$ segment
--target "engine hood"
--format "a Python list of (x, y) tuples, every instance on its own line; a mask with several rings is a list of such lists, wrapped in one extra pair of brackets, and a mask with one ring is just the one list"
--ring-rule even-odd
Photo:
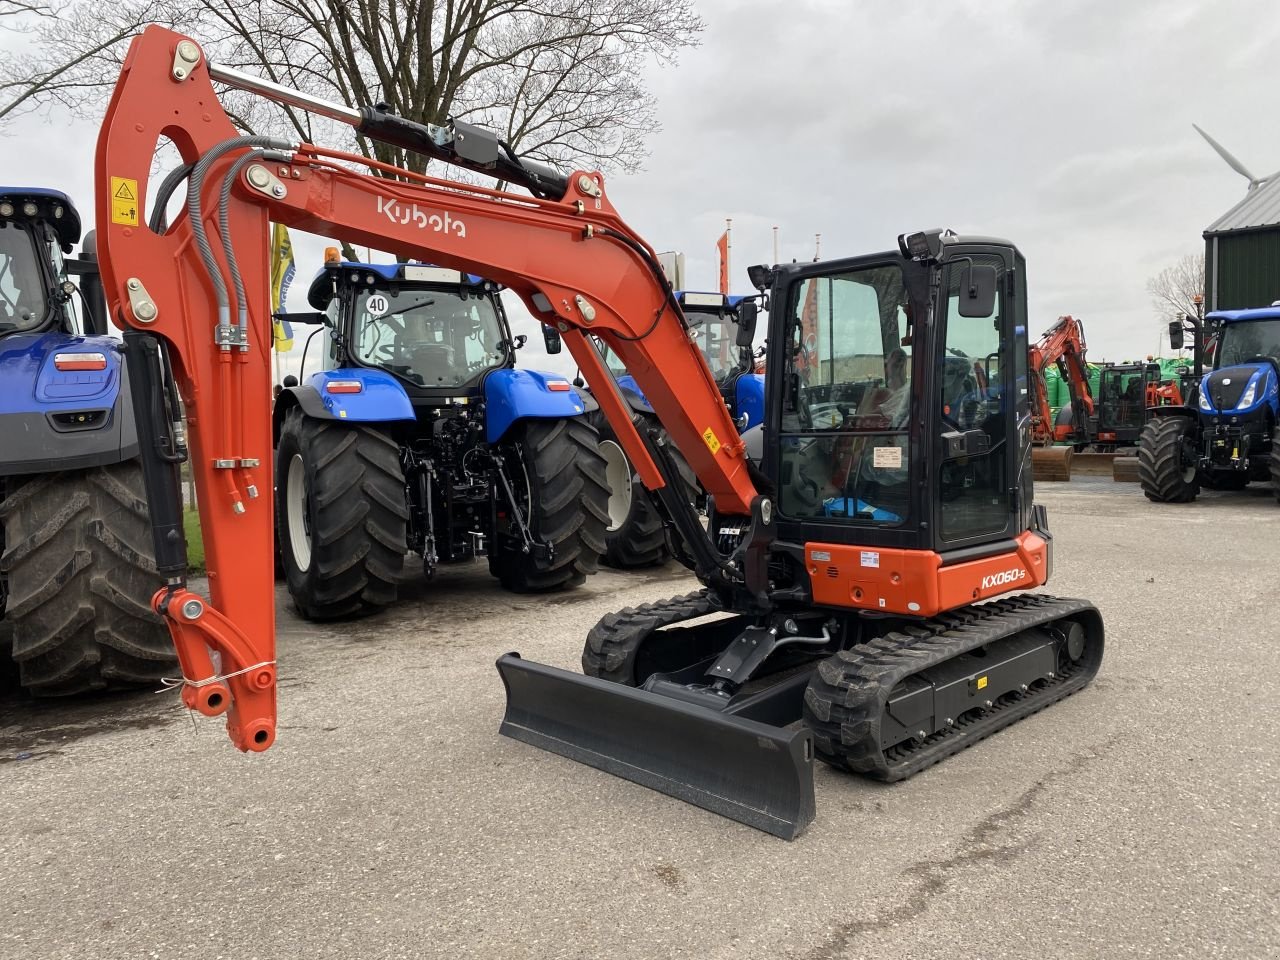
[(1225, 413), (1242, 413), (1249, 412), (1265, 403), (1275, 408), (1277, 391), (1277, 368), (1271, 363), (1258, 362), (1237, 365), (1212, 371), (1203, 377), (1200, 392), (1200, 408), (1208, 412)]

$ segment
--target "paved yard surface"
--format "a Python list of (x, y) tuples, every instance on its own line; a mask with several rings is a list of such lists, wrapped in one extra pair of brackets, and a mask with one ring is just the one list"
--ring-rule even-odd
[(280, 739), (265, 756), (237, 754), (215, 721), (192, 722), (171, 692), (75, 704), (0, 703), (0, 891), (0, 956), (18, 958), (653, 958), (1276, 957), (1280, 951), (1280, 511), (1267, 488), (1205, 497), (1193, 506), (1150, 506), (1133, 486), (1082, 481), (1041, 488), (1057, 538), (1055, 593), (1091, 597), (1106, 617), (1109, 650), (1100, 677), (1088, 690), (903, 784), (885, 787), (818, 769), (818, 820), (790, 845), (633, 785), (497, 736), (503, 692), (492, 662), (507, 649), (562, 666), (576, 665), (584, 632), (605, 611), (693, 588), (683, 570), (598, 575), (577, 591), (538, 599), (506, 595), (478, 568), (450, 572), (385, 614), (353, 624), (313, 627), (294, 618), (280, 590)]

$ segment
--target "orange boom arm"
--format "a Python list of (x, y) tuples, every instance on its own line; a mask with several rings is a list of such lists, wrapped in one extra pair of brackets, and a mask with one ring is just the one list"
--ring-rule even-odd
[[(663, 479), (585, 333), (600, 337), (622, 359), (699, 478), (724, 514), (748, 514), (755, 494), (737, 431), (648, 247), (614, 212), (599, 173), (573, 173), (562, 199), (539, 199), (425, 177), (307, 144), (275, 144), (251, 157), (251, 142), (218, 147), (239, 136), (214, 93), (209, 65), (194, 42), (157, 26), (134, 39), (106, 113), (96, 153), (98, 242), (106, 297), (118, 325), (158, 337), (166, 346), (187, 414), (211, 595), (211, 607), (186, 590), (178, 570), (154, 601), (169, 623), (184, 673), (184, 702), (207, 715), (227, 714), (230, 737), (243, 750), (264, 750), (275, 735), (274, 601), (271, 564), (272, 536), (268, 231), (269, 221), (485, 276), (515, 290), (538, 320), (557, 326), (646, 486), (660, 488)], [(145, 201), (156, 144), (161, 137), (171, 140), (193, 172), (194, 203), (163, 233), (148, 229)], [(399, 180), (353, 171), (350, 162), (379, 167)], [(224, 230), (219, 227), (219, 197), (229, 176)], [(245, 296), (236, 294), (235, 264)]]

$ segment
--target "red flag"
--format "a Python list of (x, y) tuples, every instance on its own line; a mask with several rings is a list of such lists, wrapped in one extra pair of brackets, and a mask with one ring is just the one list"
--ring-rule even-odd
[(719, 271), (719, 289), (722, 294), (729, 294), (729, 233), (727, 229), (716, 243), (719, 254), (720, 262)]

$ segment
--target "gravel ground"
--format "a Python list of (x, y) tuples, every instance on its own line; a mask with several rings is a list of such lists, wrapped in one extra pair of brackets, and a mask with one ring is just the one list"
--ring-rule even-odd
[(265, 755), (237, 754), (215, 721), (189, 719), (173, 693), (39, 705), (9, 695), (0, 706), (0, 882), (7, 920), (0, 921), (0, 956), (17, 958), (178, 957), (719, 958), (1274, 957), (1280, 954), (1280, 696), (1277, 608), (1280, 512), (1266, 487), (1206, 496), (1191, 506), (1151, 506), (1132, 485), (1083, 481), (1041, 487), (1056, 537), (1055, 593), (1091, 598), (1106, 618), (1109, 648), (1100, 676), (1089, 689), (903, 784), (884, 787), (818, 768), (818, 820), (791, 844), (496, 735), (504, 698), (492, 661), (504, 651), (574, 668), (586, 629), (605, 611), (693, 589), (689, 576), (673, 566), (639, 574), (600, 573), (580, 589), (544, 598), (505, 595), (479, 566), (447, 572), (388, 612), (353, 624), (314, 626), (297, 620), (278, 589), (281, 677), (279, 742)]

